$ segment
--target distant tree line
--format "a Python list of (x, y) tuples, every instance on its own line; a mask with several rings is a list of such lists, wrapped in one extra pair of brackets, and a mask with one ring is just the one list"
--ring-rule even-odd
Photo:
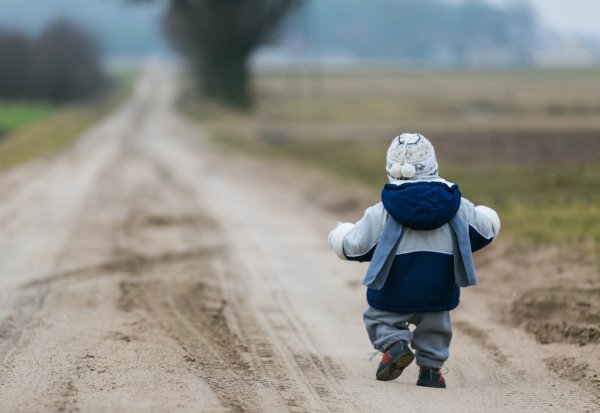
[(66, 21), (56, 21), (34, 39), (21, 33), (12, 31), (0, 31), (0, 100), (18, 100), (25, 99), (61, 102), (93, 98), (104, 91), (108, 83), (108, 79), (102, 68), (99, 50), (93, 38), (82, 29)]
[(534, 12), (524, 3), (515, 2), (503, 7), (495, 6), (480, 0), (469, 0), (455, 4), (440, 0), (310, 0), (303, 12), (296, 15), (291, 24), (286, 27), (286, 38), (302, 45), (310, 51), (325, 54), (333, 52), (348, 52), (358, 57), (371, 58), (403, 59), (426, 63), (457, 66), (474, 64), (487, 61), (493, 64), (529, 64), (538, 30)]

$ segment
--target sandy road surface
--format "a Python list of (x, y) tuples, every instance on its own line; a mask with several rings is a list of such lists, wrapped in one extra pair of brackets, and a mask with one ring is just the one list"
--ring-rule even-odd
[(455, 330), (446, 391), (415, 387), (417, 369), (412, 365), (397, 382), (381, 383), (373, 379), (377, 361), (368, 362), (371, 350), (361, 323), (365, 292), (358, 286), (364, 267), (338, 261), (326, 247), (326, 233), (335, 218), (314, 200), (334, 196), (301, 171), (279, 170), (207, 147), (197, 131), (173, 114), (174, 77), (171, 71), (155, 66), (146, 71), (130, 100), (64, 155), (10, 172), (0, 182), (0, 411), (409, 411), (413, 412), (552, 411), (598, 411), (594, 394), (547, 371), (543, 359), (562, 356), (561, 347), (540, 346), (521, 330), (497, 324), (484, 296), (475, 290), (465, 292), (461, 308), (454, 313)]

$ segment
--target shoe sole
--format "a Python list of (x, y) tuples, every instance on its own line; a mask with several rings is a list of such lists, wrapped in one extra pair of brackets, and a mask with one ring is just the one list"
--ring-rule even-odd
[(446, 384), (442, 385), (437, 383), (427, 382), (426, 383), (417, 381), (419, 382), (416, 383), (417, 386), (433, 388), (446, 388)]
[(409, 352), (401, 355), (395, 360), (390, 363), (387, 367), (376, 375), (376, 379), (382, 381), (388, 381), (393, 380), (399, 377), (403, 372), (406, 367), (411, 364), (415, 357), (414, 354)]

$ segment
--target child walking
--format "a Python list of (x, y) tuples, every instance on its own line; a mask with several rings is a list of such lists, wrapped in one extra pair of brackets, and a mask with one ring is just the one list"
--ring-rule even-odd
[[(388, 150), (386, 169), (389, 182), (383, 188), (380, 202), (366, 210), (363, 217), (356, 223), (339, 223), (329, 235), (329, 245), (341, 259), (353, 261), (371, 261), (363, 282), (367, 289), (368, 308), (364, 313), (364, 323), (373, 348), (383, 353), (376, 375), (377, 380), (394, 380), (415, 358), (420, 369), (417, 385), (438, 388), (447, 387), (440, 369), (448, 358), (452, 332), (449, 311), (459, 305), (460, 288), (477, 284), (472, 253), (490, 244), (500, 231), (500, 221), (496, 211), (484, 206), (475, 206), (462, 196), (458, 186), (439, 177), (434, 147), (422, 134), (404, 133), (394, 139)], [(413, 333), (409, 329), (409, 325), (415, 325)]]

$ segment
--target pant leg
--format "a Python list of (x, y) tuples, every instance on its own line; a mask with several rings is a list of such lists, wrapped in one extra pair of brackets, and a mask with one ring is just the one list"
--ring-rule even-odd
[(448, 311), (442, 312), (420, 313), (416, 315), (413, 324), (417, 325), (414, 331), (411, 344), (416, 351), (416, 361), (419, 366), (435, 368), (440, 368), (449, 357), (449, 348), (452, 336), (450, 316)]
[(407, 328), (413, 314), (404, 314), (389, 312), (380, 310), (370, 307), (364, 312), (363, 317), (366, 329), (370, 340), (374, 348), (384, 353), (390, 345), (399, 340), (410, 342), (413, 333)]

